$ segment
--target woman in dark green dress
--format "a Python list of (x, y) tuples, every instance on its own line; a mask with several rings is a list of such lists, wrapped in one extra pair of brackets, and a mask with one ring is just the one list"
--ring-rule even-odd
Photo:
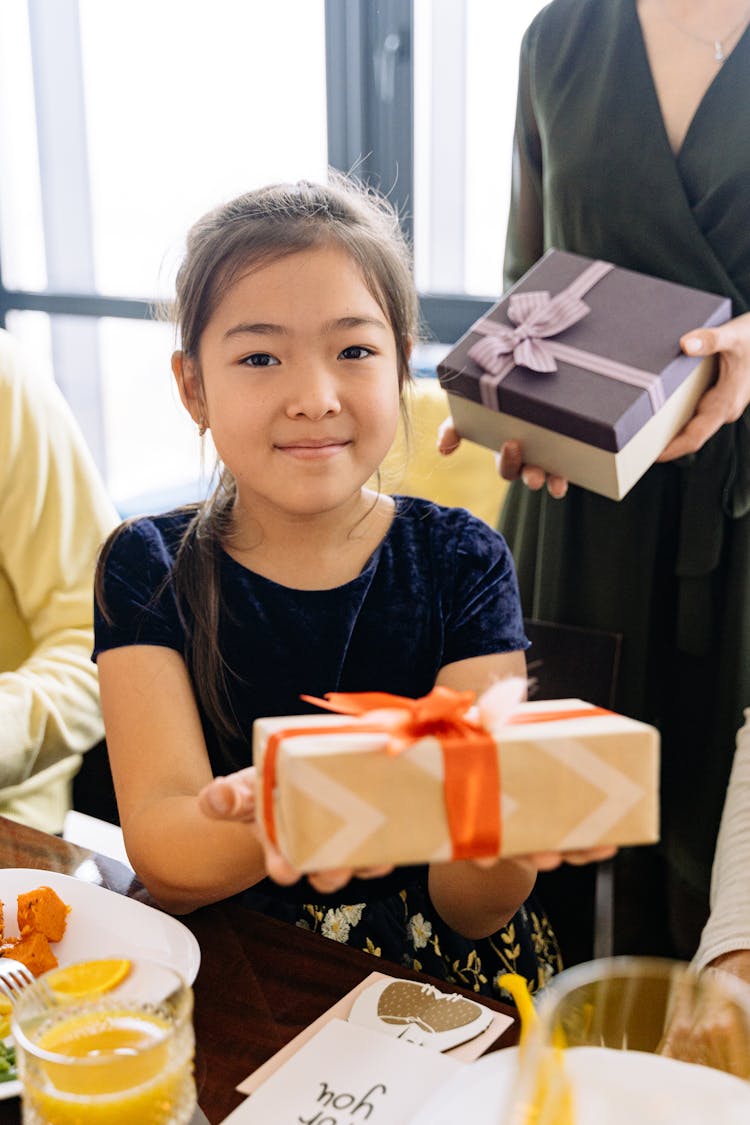
[[(624, 640), (618, 709), (659, 726), (662, 734), (662, 845), (618, 856), (616, 942), (621, 950), (691, 956), (708, 912), (708, 885), (716, 834), (742, 710), (750, 703), (750, 411), (750, 322), (749, 318), (733, 322), (709, 351), (733, 348), (722, 357), (721, 393), (702, 405), (706, 420), (694, 423), (669, 453), (697, 451), (654, 466), (619, 504), (573, 486), (558, 500), (545, 487), (533, 492), (516, 479), (505, 504), (500, 524), (516, 559), (524, 611), (530, 617), (623, 633)], [(508, 286), (553, 246), (731, 297), (735, 318), (750, 308), (750, 38), (748, 5), (735, 5), (734, 26), (729, 3), (701, 6), (706, 22), (713, 16), (719, 27), (699, 26), (700, 6), (629, 0), (554, 0), (531, 24), (522, 47), (510, 222), (505, 263)], [(691, 86), (695, 108), (681, 95), (679, 65), (701, 69), (706, 53), (703, 88)], [(518, 478), (522, 457), (505, 450), (503, 475)], [(713, 59), (709, 41), (726, 32), (715, 53), (727, 56)], [(545, 476), (533, 470), (523, 476), (538, 487)]]

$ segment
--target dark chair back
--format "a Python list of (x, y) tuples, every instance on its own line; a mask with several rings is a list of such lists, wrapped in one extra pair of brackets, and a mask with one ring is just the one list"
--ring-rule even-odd
[[(621, 634), (528, 619), (523, 623), (532, 646), (527, 652), (527, 665), (530, 682), (529, 699), (578, 698), (605, 708), (615, 709), (622, 640)], [(568, 966), (599, 957), (611, 956), (613, 948), (614, 876), (612, 861), (580, 867), (565, 865), (554, 871), (540, 874), (537, 881), (537, 891), (549, 914), (560, 944), (564, 964)]]
[(106, 744), (103, 740), (84, 754), (81, 769), (73, 780), (73, 808), (77, 811), (106, 821), (118, 826), (120, 822)]
[(563, 698), (579, 698), (602, 707), (613, 709), (615, 704), (622, 640), (621, 634), (552, 623), (526, 618), (524, 625), (531, 647), (527, 652), (527, 666), (531, 683), (530, 698), (546, 699)]

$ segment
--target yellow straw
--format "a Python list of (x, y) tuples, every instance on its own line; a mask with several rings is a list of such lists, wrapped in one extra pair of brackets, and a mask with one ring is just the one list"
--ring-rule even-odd
[(519, 974), (510, 973), (500, 976), (498, 982), (499, 986), (507, 991), (512, 997), (518, 1011), (521, 1022), (520, 1046), (523, 1048), (538, 1021), (538, 1017), (529, 991), (526, 979)]
[[(543, 1054), (535, 1081), (534, 1093), (530, 1104), (526, 1109), (525, 1125), (575, 1125), (572, 1089), (565, 1070), (564, 1060), (565, 1038), (561, 1028), (555, 1026), (551, 1052)], [(510, 993), (518, 1010), (521, 1022), (520, 1051), (525, 1053), (530, 1038), (538, 1023), (538, 1016), (533, 1004), (525, 978), (517, 974), (504, 974), (499, 979), (499, 985)]]

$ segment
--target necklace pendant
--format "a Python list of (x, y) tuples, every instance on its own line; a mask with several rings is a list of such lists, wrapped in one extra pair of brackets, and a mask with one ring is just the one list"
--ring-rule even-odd
[(723, 63), (726, 57), (724, 53), (722, 43), (718, 40), (714, 40), (714, 57), (716, 62)]

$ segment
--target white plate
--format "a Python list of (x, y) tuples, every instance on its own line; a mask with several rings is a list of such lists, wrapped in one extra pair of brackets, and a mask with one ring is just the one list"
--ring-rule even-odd
[[(50, 886), (71, 909), (63, 939), (51, 946), (61, 966), (85, 960), (114, 956), (133, 957), (140, 956), (170, 964), (192, 985), (200, 964), (200, 948), (193, 934), (176, 919), (143, 903), (74, 877), (39, 869), (9, 869), (0, 869), (0, 900), (5, 904), (5, 936), (17, 937), (16, 902), (18, 894), (44, 886)], [(0, 1083), (0, 1100), (19, 1095), (20, 1082)]]
[[(566, 1051), (566, 1069), (573, 1087), (578, 1125), (648, 1123), (694, 1125), (720, 1120), (723, 1125), (746, 1125), (750, 1118), (750, 1087), (746, 1081), (717, 1070), (653, 1054), (596, 1047), (577, 1047)], [(438, 1089), (412, 1120), (410, 1125), (455, 1125), (463, 1120), (476, 1125), (503, 1125), (517, 1069), (518, 1048), (508, 1048), (485, 1056), (464, 1068)]]
[(516, 1074), (518, 1047), (500, 1049), (465, 1066), (437, 1090), (412, 1120), (411, 1125), (455, 1125), (463, 1120), (474, 1125), (498, 1125), (502, 1122)]

